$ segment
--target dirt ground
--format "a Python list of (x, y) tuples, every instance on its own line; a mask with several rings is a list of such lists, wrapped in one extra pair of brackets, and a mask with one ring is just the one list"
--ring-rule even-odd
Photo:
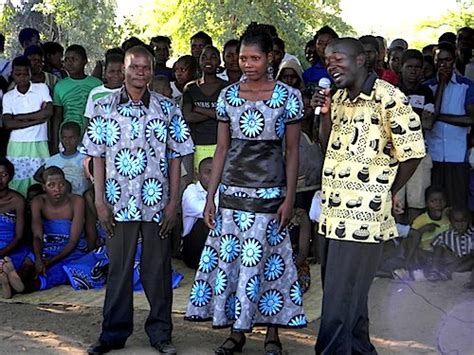
[[(370, 295), (371, 339), (381, 355), (402, 354), (474, 354), (474, 292), (463, 291), (462, 284), (467, 280), (467, 275), (455, 274), (453, 280), (441, 283), (418, 282), (406, 284), (384, 279), (375, 280)], [(87, 347), (96, 340), (99, 334), (101, 321), (101, 311), (99, 307), (45, 305), (13, 304), (0, 302), (0, 354), (15, 354), (25, 352), (32, 354), (84, 354)], [(227, 335), (225, 330), (213, 331), (208, 323), (194, 323), (184, 322), (182, 314), (174, 314), (174, 342), (180, 354), (211, 354)], [(281, 339), (284, 345), (285, 354), (312, 354), (318, 320), (303, 330), (281, 330)], [(139, 309), (135, 314), (135, 331), (128, 341), (125, 349), (113, 353), (119, 354), (149, 354), (158, 353), (149, 346), (143, 327), (147, 312)], [(261, 354), (263, 350), (264, 329), (258, 329), (248, 336), (247, 344), (244, 350), (244, 354)]]

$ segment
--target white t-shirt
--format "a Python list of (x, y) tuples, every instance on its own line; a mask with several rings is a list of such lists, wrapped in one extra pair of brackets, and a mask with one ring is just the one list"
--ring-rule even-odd
[(121, 87), (114, 89), (110, 89), (105, 87), (105, 85), (100, 85), (100, 86), (93, 88), (90, 92), (87, 101), (85, 110), (84, 115), (87, 118), (92, 118), (94, 109), (95, 102), (100, 99), (120, 90), (122, 88)]
[(45, 168), (56, 166), (60, 168), (64, 172), (66, 179), (71, 183), (72, 189), (72, 193), (77, 194), (82, 196), (88, 187), (88, 181), (84, 173), (83, 162), (86, 157), (85, 155), (80, 153), (81, 152), (77, 152), (71, 156), (67, 156), (62, 153), (57, 154), (52, 156), (46, 160), (45, 164)]
[[(6, 93), (3, 98), (3, 114), (19, 115), (20, 114), (27, 114), (39, 111), (44, 102), (52, 102), (48, 86), (43, 83), (30, 83), (30, 87), (24, 95), (18, 91), (16, 85), (14, 89)], [(32, 142), (47, 141), (48, 139), (47, 122), (30, 127), (12, 130), (10, 137), (10, 142)]]

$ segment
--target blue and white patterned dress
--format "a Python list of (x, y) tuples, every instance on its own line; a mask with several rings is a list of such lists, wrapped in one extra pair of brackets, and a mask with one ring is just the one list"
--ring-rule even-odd
[(283, 327), (304, 327), (307, 323), (302, 306), (302, 295), (292, 254), (292, 247), (287, 229), (279, 233), (275, 215), (284, 198), (286, 190), (286, 177), (282, 146), (286, 125), (299, 122), (304, 114), (300, 92), (277, 81), (271, 99), (264, 101), (249, 101), (239, 96), (240, 82), (221, 90), (216, 111), (219, 121), (229, 123), (231, 142), (227, 155), (220, 188), (220, 202), (215, 228), (211, 230), (206, 242), (192, 288), (186, 315), (187, 320), (197, 321), (212, 320), (214, 328), (232, 326), (235, 331), (249, 332), (256, 325), (269, 325)]

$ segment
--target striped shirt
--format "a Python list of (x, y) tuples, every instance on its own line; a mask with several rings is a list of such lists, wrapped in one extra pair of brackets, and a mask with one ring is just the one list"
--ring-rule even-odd
[(432, 247), (440, 246), (444, 246), (452, 252), (459, 257), (462, 257), (468, 255), (474, 251), (474, 229), (471, 225), (464, 234), (460, 235), (455, 231), (451, 229), (440, 234), (436, 237), (432, 243)]

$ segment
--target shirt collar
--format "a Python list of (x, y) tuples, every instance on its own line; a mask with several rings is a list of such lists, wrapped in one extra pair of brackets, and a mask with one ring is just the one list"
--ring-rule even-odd
[[(454, 69), (451, 77), (449, 81), (450, 83), (457, 84), (458, 82), (456, 72)], [(436, 80), (439, 84), (439, 78), (437, 74), (436, 76)]]
[[(146, 89), (140, 101), (133, 104), (138, 104), (138, 105), (142, 104), (148, 109), (150, 105), (150, 93), (148, 89)], [(119, 104), (124, 104), (132, 101), (127, 91), (125, 86), (121, 89), (120, 100)]]
[(30, 80), (30, 85), (26, 93), (24, 93), (24, 94), (18, 91), (17, 86), (16, 84), (15, 86), (15, 90), (18, 96), (24, 96), (28, 94), (33, 91), (34, 91), (33, 88), (33, 84)]
[[(370, 100), (372, 99), (374, 84), (375, 86), (375, 82), (378, 78), (377, 74), (374, 72), (369, 72), (367, 77), (358, 96), (353, 100), (351, 101), (356, 101), (358, 98), (366, 100)], [(349, 96), (349, 92), (348, 89), (344, 89), (343, 100), (351, 100)]]

